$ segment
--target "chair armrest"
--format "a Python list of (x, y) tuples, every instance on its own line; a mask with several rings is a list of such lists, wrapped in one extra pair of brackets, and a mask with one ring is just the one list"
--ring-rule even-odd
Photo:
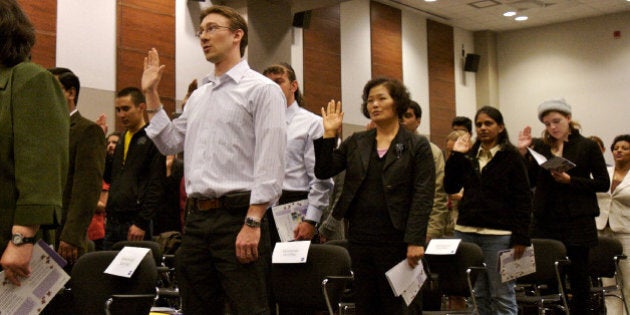
[(350, 280), (350, 281), (354, 279), (354, 275), (352, 271), (351, 270), (350, 275), (346, 276), (325, 276), (325, 277), (322, 281), (321, 285), (322, 287), (322, 291), (325, 299), (329, 314), (334, 314), (328, 291), (328, 282), (333, 281), (346, 281)]

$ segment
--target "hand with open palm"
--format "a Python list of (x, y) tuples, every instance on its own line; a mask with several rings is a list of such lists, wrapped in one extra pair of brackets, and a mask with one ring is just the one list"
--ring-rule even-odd
[(330, 100), (326, 108), (322, 107), (322, 115), (324, 131), (324, 138), (334, 138), (337, 134), (337, 130), (342, 126), (343, 118), (344, 113), (341, 110), (341, 101), (335, 102), (334, 100)]

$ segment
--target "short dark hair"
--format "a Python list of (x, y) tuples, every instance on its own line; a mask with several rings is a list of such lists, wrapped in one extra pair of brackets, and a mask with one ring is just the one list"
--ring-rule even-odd
[(78, 103), (80, 88), (80, 80), (70, 69), (59, 67), (47, 69), (55, 76), (56, 76), (59, 81), (65, 90), (69, 90), (71, 88), (75, 88), (75, 105), (79, 104)]
[(367, 107), (367, 102), (369, 95), (371, 89), (378, 86), (383, 85), (388, 91), (391, 97), (394, 101), (395, 108), (399, 119), (401, 118), (408, 109), (410, 101), (410, 95), (406, 87), (399, 81), (395, 79), (383, 77), (379, 77), (368, 81), (364, 87), (362, 98), (363, 101), (361, 106), (362, 112), (366, 118), (370, 119), (369, 113)]
[(121, 90), (116, 94), (116, 98), (126, 97), (127, 96), (131, 96), (132, 101), (136, 107), (140, 105), (142, 103), (146, 103), (145, 98), (142, 92), (138, 88), (134, 87), (126, 87)]
[(626, 142), (630, 143), (630, 134), (622, 134), (624, 135), (619, 135), (615, 137), (611, 145), (611, 151), (614, 151), (614, 147), (617, 142), (625, 141)]
[(467, 129), (468, 133), (472, 133), (472, 122), (468, 117), (462, 116), (456, 116), (452, 121), (451, 127), (458, 126), (462, 126)]
[(421, 119), (422, 115), (422, 110), (420, 106), (416, 101), (412, 100), (410, 100), (409, 107), (410, 108), (412, 109), (416, 118), (417, 119)]
[[(287, 73), (288, 79), (292, 82), (297, 80), (295, 72), (291, 65), (285, 62), (280, 62), (282, 63), (275, 64), (268, 67), (263, 71), (263, 75), (267, 76), (269, 74), (274, 74), (281, 75)], [(298, 87), (294, 93), (294, 96), (296, 101), (300, 107), (305, 107), (305, 102), (298, 86)]]
[(0, 38), (3, 38), (0, 42), (0, 64), (8, 67), (12, 67), (29, 59), (31, 49), (35, 43), (35, 31), (33, 25), (15, 0), (2, 0), (0, 3)]
[(244, 55), (245, 49), (248, 43), (248, 27), (247, 23), (243, 17), (234, 9), (230, 7), (226, 6), (218, 5), (214, 5), (207, 8), (200, 13), (200, 24), (206, 16), (210, 14), (218, 14), (223, 16), (227, 18), (230, 22), (229, 28), (233, 31), (236, 30), (241, 29), (244, 33), (240, 43), (240, 54), (242, 58)]

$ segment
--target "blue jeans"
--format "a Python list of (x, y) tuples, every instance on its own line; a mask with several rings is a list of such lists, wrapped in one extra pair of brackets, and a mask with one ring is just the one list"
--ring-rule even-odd
[(454, 234), (455, 238), (459, 238), (466, 242), (474, 243), (481, 247), (484, 255), (484, 260), (487, 267), (487, 272), (480, 274), (476, 281), (475, 285), (476, 297), (480, 314), (482, 315), (501, 314), (512, 314), (516, 315), (518, 311), (515, 294), (515, 281), (510, 281), (502, 284), (498, 268), (498, 251), (510, 248), (511, 235), (486, 235), (471, 233), (466, 233), (455, 231)]

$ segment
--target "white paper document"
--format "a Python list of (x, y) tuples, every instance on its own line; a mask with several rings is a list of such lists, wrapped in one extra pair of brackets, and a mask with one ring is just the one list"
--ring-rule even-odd
[(309, 249), (311, 241), (296, 241), (292, 242), (280, 242), (276, 243), (272, 256), (272, 263), (306, 263)]
[(435, 255), (454, 255), (456, 252), (460, 242), (461, 242), (461, 239), (431, 239), (424, 254)]
[(548, 159), (543, 155), (530, 148), (527, 149), (540, 166), (548, 170), (552, 170), (560, 172), (565, 172), (575, 167), (575, 163), (562, 157), (554, 156), (552, 158)]
[(514, 255), (514, 249), (499, 251), (499, 262), (498, 267), (502, 282), (510, 281), (528, 274), (534, 273), (536, 270), (534, 250), (533, 246), (528, 246), (519, 260), (515, 260)]
[(125, 246), (116, 256), (104, 272), (112, 275), (130, 278), (146, 255), (150, 252), (150, 248), (133, 247), (129, 246)]
[(24, 315), (39, 314), (50, 301), (65, 284), (71, 278), (63, 269), (67, 262), (60, 256), (47, 244), (40, 239), (34, 246), (31, 261), (30, 260), (31, 273), (30, 277), (20, 279), (21, 286), (17, 287), (5, 279), (4, 272), (0, 272), (0, 280), (2, 284), (0, 288), (0, 314)]
[(406, 304), (410, 305), (413, 300), (419, 292), (427, 277), (421, 262), (414, 268), (410, 267), (406, 259), (405, 259), (386, 272), (386, 277), (396, 297), (397, 296), (402, 296)]
[(305, 199), (272, 207), (272, 212), (276, 225), (281, 242), (286, 242), (294, 240), (294, 230), (303, 219), (306, 214), (308, 206), (308, 199)]

